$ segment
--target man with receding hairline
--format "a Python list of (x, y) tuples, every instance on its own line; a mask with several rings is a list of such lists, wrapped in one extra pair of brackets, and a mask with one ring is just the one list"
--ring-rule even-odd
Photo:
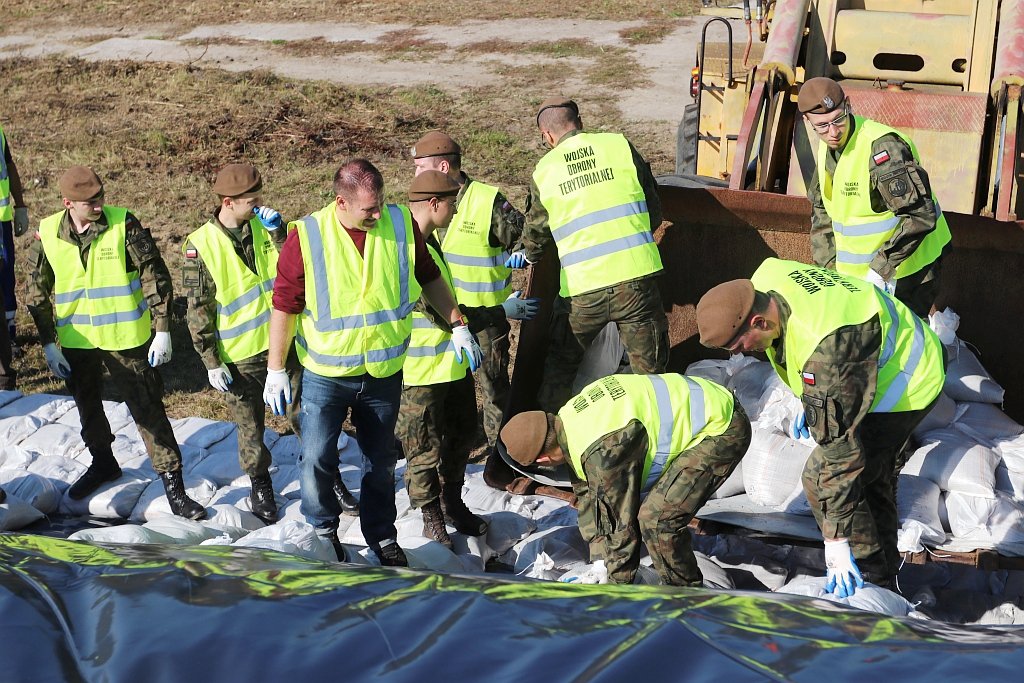
[(397, 542), (394, 472), (396, 460), (395, 429), (402, 389), (402, 370), (412, 331), (411, 310), (421, 293), (430, 305), (451, 327), (456, 358), (467, 358), (472, 371), (480, 365), (480, 351), (453, 297), (431, 257), (407, 207), (383, 204), (383, 177), (367, 159), (354, 158), (341, 165), (334, 177), (335, 199), (324, 208), (293, 223), (278, 260), (278, 273), (274, 288), (265, 400), (280, 415), (292, 396), (283, 362), (294, 337), (302, 372), (302, 454), (299, 460), (302, 513), (319, 534), (334, 546), (341, 561), (345, 555), (336, 535), (341, 509), (332, 486), (339, 464), (337, 443), (344, 421), (350, 414), (364, 461), (359, 507), (362, 534), (383, 566), (407, 566), (407, 558)]
[[(544, 142), (551, 150), (539, 161), (532, 177), (521, 254), (513, 254), (508, 263), (516, 266), (516, 256), (535, 264), (554, 243), (561, 263), (560, 295), (568, 299), (568, 323), (573, 335), (552, 344), (539, 397), (543, 408), (554, 411), (568, 398), (583, 353), (607, 324), (614, 321), (634, 372), (649, 374), (665, 371), (669, 350), (668, 325), (656, 279), (663, 267), (653, 233), (663, 219), (656, 182), (646, 161), (622, 134), (585, 132), (576, 102), (558, 96), (543, 101), (535, 117)], [(552, 338), (558, 340), (559, 330), (553, 329)]]

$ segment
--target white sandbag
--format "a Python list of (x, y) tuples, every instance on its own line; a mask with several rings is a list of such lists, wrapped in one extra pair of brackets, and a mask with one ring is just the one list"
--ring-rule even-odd
[(951, 308), (947, 308), (929, 315), (929, 325), (939, 338), (942, 344), (946, 346), (952, 346), (957, 339), (956, 333), (958, 329), (960, 318)]
[(913, 606), (906, 599), (894, 592), (867, 582), (863, 588), (858, 588), (853, 595), (845, 599), (824, 591), (826, 577), (815, 577), (801, 576), (776, 591), (776, 592), (824, 599), (853, 608), (890, 616), (906, 616), (913, 610)]
[(486, 515), (486, 519), (489, 523), (486, 539), (487, 545), (498, 555), (502, 554), (536, 530), (537, 526), (533, 520), (511, 512), (499, 511)]
[(237, 451), (225, 450), (211, 450), (205, 458), (194, 466), (190, 471), (192, 475), (208, 479), (221, 487), (230, 485), (235, 480), (243, 475), (238, 459)]
[(751, 501), (757, 504), (796, 514), (809, 514), (810, 510), (802, 486), (802, 474), (805, 464), (814, 448), (780, 434), (755, 426), (752, 431), (751, 444), (743, 459), (742, 475), (744, 488)]
[(19, 446), (13, 445), (7, 445), (0, 448), (0, 469), (8, 468), (15, 469), (27, 469), (31, 464), (38, 457), (36, 453), (29, 452)]
[(171, 543), (190, 545), (197, 545), (206, 540), (219, 536), (222, 532), (216, 529), (205, 526), (199, 522), (175, 516), (160, 516), (142, 525), (145, 529), (159, 533), (167, 537)]
[(283, 507), (279, 507), (279, 516), (278, 523), (289, 521), (305, 521), (305, 518), (301, 511), (301, 501), (297, 499), (288, 499), (288, 501)]
[(585, 585), (600, 584), (605, 584), (609, 583), (608, 572), (603, 560), (596, 560), (594, 563), (575, 566), (561, 575), (558, 579), (559, 582), (581, 584)]
[(298, 437), (294, 434), (290, 434), (279, 438), (272, 448), (270, 446), (273, 462), (281, 467), (285, 464), (295, 464), (301, 452), (301, 443)]
[[(301, 490), (298, 467), (294, 465), (288, 465), (276, 466), (271, 466), (271, 473), (273, 488), (280, 493), (282, 497), (287, 498), (297, 497), (301, 496)], [(241, 478), (235, 480), (235, 484), (244, 478), (247, 486), (249, 483), (249, 479), (246, 475)], [(290, 496), (285, 493), (286, 488), (290, 492), (294, 491), (294, 495)]]
[[(694, 551), (695, 558), (702, 575), (704, 587), (717, 590), (731, 590), (735, 588), (735, 584), (724, 568), (704, 554)], [(649, 555), (641, 559), (640, 566), (634, 578), (633, 584), (654, 585), (662, 585), (661, 578), (653, 567), (653, 563)]]
[[(131, 414), (126, 404), (110, 401), (102, 401), (102, 405), (112, 433), (116, 433), (125, 427), (133, 421)], [(69, 426), (80, 432), (82, 426), (79, 412), (77, 407), (73, 407), (57, 420), (57, 423)]]
[(170, 420), (177, 442), (182, 445), (188, 445), (204, 449), (208, 449), (215, 444), (223, 440), (235, 431), (236, 425), (230, 422), (216, 421), (198, 417), (188, 417)]
[(424, 569), (447, 574), (464, 572), (465, 568), (455, 553), (437, 541), (420, 536), (408, 536), (400, 540), (400, 545), (405, 553), (409, 563), (410, 568)]
[(607, 324), (597, 335), (584, 354), (571, 387), (572, 396), (576, 394), (589, 384), (603, 377), (619, 372), (620, 366), (624, 364), (624, 350), (616, 324), (612, 322)]
[[(789, 434), (794, 419), (803, 414), (804, 410), (802, 402), (782, 380), (776, 372), (768, 377), (766, 389), (761, 398), (761, 409), (757, 422), (760, 427), (782, 434)], [(806, 445), (811, 445), (812, 441), (808, 439)]]
[(56, 456), (74, 458), (86, 448), (78, 430), (70, 426), (57, 423), (43, 425), (34, 433), (28, 436), (19, 443), (20, 448), (42, 455)]
[(337, 562), (337, 556), (330, 542), (319, 537), (311, 525), (301, 522), (290, 521), (269, 526), (253, 531), (231, 545), (238, 547), (264, 548), (328, 562)]
[(82, 541), (98, 543), (125, 544), (171, 544), (175, 543), (174, 539), (156, 531), (138, 525), (127, 524), (116, 526), (81, 530), (69, 535), (68, 540)]
[(995, 469), (999, 462), (999, 456), (991, 449), (976, 442), (958, 429), (942, 429), (925, 434), (923, 445), (914, 452), (902, 470), (903, 474), (922, 477), (936, 483), (943, 491), (955, 491), (975, 496), (994, 497)]
[(750, 421), (758, 421), (762, 410), (762, 398), (770, 384), (772, 377), (776, 374), (774, 369), (768, 361), (755, 361), (751, 358), (751, 362), (736, 371), (728, 381), (727, 387), (733, 391), (747, 415)]
[(108, 519), (129, 519), (144, 492), (151, 483), (150, 479), (123, 472), (122, 477), (117, 480), (103, 484), (93, 493), (81, 500), (73, 500), (65, 494), (61, 501), (60, 513), (77, 516), (86, 515)]
[(991, 376), (971, 349), (962, 340), (957, 339), (955, 344), (946, 347), (948, 361), (943, 391), (958, 402), (969, 401), (1002, 404), (1004, 396), (1004, 390)]
[[(226, 503), (212, 503), (207, 506), (207, 519), (202, 522), (205, 526), (213, 528), (222, 533), (227, 532), (239, 538), (252, 531), (263, 528), (266, 524), (251, 512)], [(305, 521), (301, 516), (294, 521)]]
[[(158, 478), (150, 483), (141, 494), (136, 504), (128, 517), (132, 522), (141, 522), (148, 521), (158, 516), (172, 514), (162, 480)], [(204, 507), (211, 501), (216, 492), (217, 486), (211, 481), (186, 474), (184, 480), (187, 495), (199, 504)]]
[(0, 419), (0, 443), (6, 446), (10, 446), (18, 444), (23, 440), (36, 432), (42, 425), (46, 423), (42, 418), (35, 416), (27, 415), (25, 416), (11, 416)]
[(925, 544), (933, 547), (942, 543), (947, 539), (939, 515), (939, 507), (942, 503), (941, 489), (933, 481), (917, 476), (901, 473), (898, 480), (897, 491), (897, 500), (898, 516), (901, 526), (897, 536), (897, 546), (900, 552), (922, 552)]
[[(1024, 472), (1024, 435), (995, 440), (994, 445), (994, 449), (1000, 456), (1005, 467), (1012, 471), (1019, 472)], [(0, 462), (2, 462), (3, 453), (0, 450)]]
[[(1015, 556), (1020, 554), (1020, 547), (1024, 542), (1024, 507), (1005, 494), (998, 492), (994, 498), (984, 498), (950, 491), (945, 500), (950, 527), (955, 540), (959, 542), (971, 541), (979, 548), (992, 548), (1002, 551), (1006, 549), (1006, 554)], [(1016, 551), (1011, 546), (1017, 546)]]
[(711, 496), (712, 499), (719, 499), (739, 495), (745, 492), (743, 477), (743, 462), (741, 461), (726, 480), (722, 484)]
[(996, 469), (996, 481), (995, 490), (1000, 491), (1019, 501), (1024, 501), (1024, 472), (1011, 470), (1004, 464), (1001, 463)]
[(545, 531), (532, 534), (516, 544), (501, 557), (503, 561), (514, 566), (515, 574), (550, 580), (556, 580), (572, 566), (586, 563), (589, 558), (589, 546), (582, 538), (578, 527), (552, 527)]
[(493, 512), (507, 509), (507, 504), (514, 495), (506, 491), (494, 489), (485, 485), (472, 485), (464, 488), (463, 499), (464, 503), (473, 510), (484, 512)]
[(47, 394), (33, 394), (23, 396), (7, 404), (0, 408), (0, 418), (6, 418), (16, 416), (29, 416), (38, 418), (41, 424), (54, 422), (74, 407), (74, 402), (66, 396)]
[(929, 432), (948, 427), (952, 423), (956, 416), (957, 410), (957, 406), (956, 402), (944, 393), (940, 393), (939, 397), (932, 409), (924, 418), (913, 431), (913, 435), (919, 439)]
[(6, 493), (12, 493), (20, 499), (28, 503), (45, 514), (52, 514), (58, 510), (63, 493), (50, 480), (26, 470), (0, 469), (0, 486)]
[[(149, 461), (148, 453), (143, 442), (140, 437), (133, 438), (123, 433), (114, 434), (114, 440), (111, 446), (113, 454), (122, 469), (135, 469), (152, 477), (157, 476)], [(84, 450), (76, 459), (87, 464), (91, 463), (92, 457), (88, 450)], [(135, 429), (132, 424), (131, 429)]]
[(1005, 414), (999, 407), (988, 403), (972, 402), (960, 402), (958, 406), (957, 414), (952, 425), (981, 441), (993, 444), (998, 440), (1011, 438), (1024, 433), (1024, 427)]
[[(360, 478), (363, 464), (363, 454), (355, 438), (350, 437), (343, 431), (339, 436), (339, 441), (338, 445), (339, 453), (339, 460), (342, 466), (341, 468), (344, 473), (346, 466), (351, 466), (360, 472)], [(397, 481), (401, 482), (401, 477), (396, 476)]]
[[(212, 454), (224, 452), (226, 456), (233, 456), (237, 462), (238, 450), (238, 433), (237, 428), (228, 433), (225, 438), (205, 448)], [(263, 442), (267, 449), (271, 451), (281, 437), (278, 433), (270, 429), (265, 428)]]
[(697, 361), (688, 365), (684, 374), (688, 376), (705, 378), (722, 386), (728, 386), (730, 379), (747, 366), (758, 362), (756, 358), (740, 354), (735, 354), (724, 360), (712, 359)]
[(25, 527), (44, 517), (43, 513), (28, 503), (20, 499), (16, 495), (8, 493), (4, 502), (0, 506), (0, 531), (14, 531)]
[(482, 574), (486, 572), (486, 563), (492, 558), (498, 555), (487, 543), (486, 536), (470, 536), (455, 532), (450, 535), (453, 545), (453, 551), (463, 567), (462, 572)]
[(50, 480), (61, 494), (86, 471), (87, 466), (75, 460), (57, 456), (42, 455), (33, 459), (26, 469), (31, 472)]

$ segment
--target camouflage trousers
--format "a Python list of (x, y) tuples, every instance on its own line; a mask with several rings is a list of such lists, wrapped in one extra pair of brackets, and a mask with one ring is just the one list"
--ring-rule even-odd
[(544, 377), (537, 397), (541, 409), (554, 413), (570, 398), (574, 381), (585, 352), (609, 321), (616, 324), (633, 372), (639, 374), (658, 374), (666, 371), (669, 355), (668, 324), (656, 277), (645, 277), (571, 297), (567, 309), (557, 301), (552, 315), (549, 352), (545, 360)]
[[(272, 461), (271, 453), (264, 443), (264, 434), (266, 418), (266, 407), (263, 396), (267, 373), (267, 355), (265, 352), (237, 363), (226, 363), (232, 377), (232, 382), (224, 395), (227, 408), (232, 420), (236, 424), (240, 466), (243, 472), (250, 476), (263, 476), (267, 474)], [(300, 436), (300, 425), (298, 417), (300, 412), (302, 368), (293, 349), (286, 361), (292, 392), (292, 400), (287, 409), (287, 416), (294, 432)]]
[(506, 321), (502, 326), (488, 326), (476, 334), (483, 356), (483, 364), (473, 378), (483, 394), (482, 416), (484, 429), (489, 446), (493, 448), (502, 424), (503, 414), (510, 390), (509, 373), (510, 351), (510, 327)]
[[(857, 497), (850, 526), (849, 541), (854, 556), (865, 580), (883, 586), (892, 586), (902, 559), (897, 548), (897, 534), (899, 527), (896, 498), (898, 476), (909, 454), (908, 448), (912, 432), (935, 403), (922, 410), (905, 412), (868, 414), (858, 428), (858, 439), (862, 452), (863, 469), (856, 478), (854, 489), (846, 494)], [(813, 450), (803, 470), (803, 488), (820, 530), (828, 537), (835, 524), (829, 518), (818, 494), (829, 484), (833, 474), (828, 451), (819, 446)], [(832, 499), (840, 497), (833, 493)]]
[(66, 384), (78, 409), (82, 426), (81, 435), (94, 459), (112, 457), (111, 443), (115, 440), (102, 406), (103, 367), (109, 372), (111, 382), (116, 385), (135, 421), (154, 469), (159, 473), (175, 471), (181, 469), (181, 454), (163, 405), (164, 388), (162, 378), (158, 371), (149, 365), (147, 357), (148, 344), (136, 348), (119, 351), (67, 348), (62, 349), (72, 372)]
[(465, 377), (454, 382), (422, 386), (403, 386), (401, 405), (395, 433), (402, 443), (406, 459), (405, 480), (412, 508), (420, 508), (440, 498), (442, 483), (463, 483), (469, 452), (475, 440), (477, 413), (473, 376), (467, 373)]
[(651, 556), (654, 568), (664, 584), (678, 586), (701, 586), (703, 578), (693, 553), (691, 536), (687, 526), (696, 513), (734, 470), (748, 449), (751, 438), (751, 426), (745, 413), (737, 400), (729, 427), (720, 435), (706, 438), (692, 448), (679, 454), (662, 473), (646, 496), (642, 496), (642, 473), (647, 447), (646, 430), (640, 429), (632, 447), (639, 451), (628, 469), (606, 467), (602, 456), (611, 456), (621, 462), (623, 458), (614, 456), (613, 449), (595, 449), (582, 465), (588, 481), (573, 483), (578, 499), (581, 535), (591, 543), (591, 560), (604, 559), (612, 583), (632, 583), (641, 559), (640, 539)]

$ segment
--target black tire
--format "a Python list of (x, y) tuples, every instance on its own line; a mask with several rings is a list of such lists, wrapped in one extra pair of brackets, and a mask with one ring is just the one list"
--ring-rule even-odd
[(695, 145), (699, 131), (699, 112), (695, 102), (684, 107), (684, 113), (677, 130), (676, 169), (676, 175), (691, 175), (696, 174), (696, 150)]

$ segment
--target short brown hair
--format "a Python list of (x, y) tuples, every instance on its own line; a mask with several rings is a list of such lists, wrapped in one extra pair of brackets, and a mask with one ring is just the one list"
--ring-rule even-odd
[(368, 160), (364, 158), (353, 158), (343, 163), (338, 169), (334, 177), (333, 187), (336, 195), (349, 199), (353, 198), (361, 189), (378, 195), (383, 192), (384, 184), (383, 177), (378, 169)]

